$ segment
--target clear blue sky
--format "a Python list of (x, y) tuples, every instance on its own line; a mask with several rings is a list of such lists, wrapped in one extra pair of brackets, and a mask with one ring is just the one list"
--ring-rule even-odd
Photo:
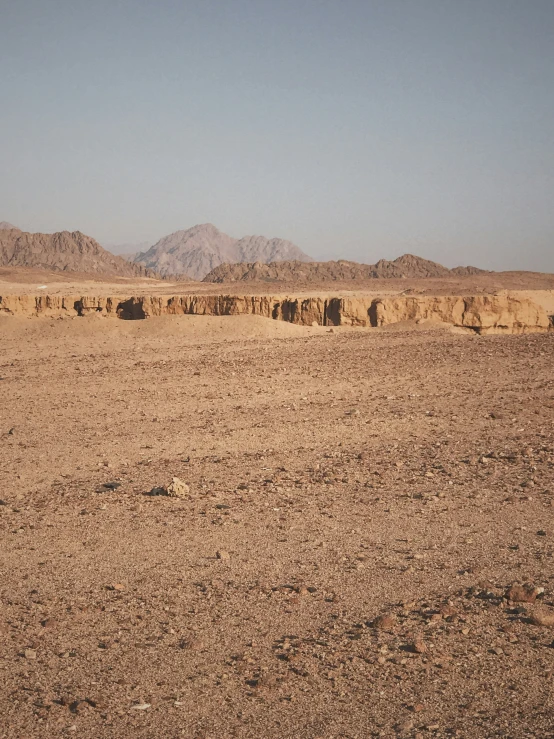
[(175, 230), (210, 221), (235, 237), (253, 233), (290, 239), (317, 258), (346, 258), (369, 262), (410, 251), (449, 265), (471, 263), (490, 268), (554, 269), (554, 0), (42, 0), (0, 0), (0, 217), (30, 231), (81, 230), (104, 242), (153, 241)]

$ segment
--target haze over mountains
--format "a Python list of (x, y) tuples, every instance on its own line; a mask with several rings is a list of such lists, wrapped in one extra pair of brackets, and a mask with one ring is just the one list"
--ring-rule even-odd
[(128, 261), (134, 261), (134, 260), (138, 254), (146, 251), (150, 248), (151, 243), (147, 241), (136, 243), (120, 243), (116, 244), (110, 243), (103, 243), (102, 247), (113, 254), (120, 256)]
[(178, 231), (161, 239), (147, 251), (136, 256), (135, 262), (155, 271), (163, 276), (187, 275), (194, 279), (202, 279), (213, 269), (223, 263), (234, 263), (258, 261), (263, 262), (273, 262), (287, 260), (296, 260), (300, 262), (310, 262), (311, 258), (291, 242), (277, 238), (268, 239), (262, 236), (246, 236), (240, 239), (236, 239), (220, 231), (213, 224), (201, 224), (186, 230)]
[(29, 267), (125, 277), (161, 277), (184, 280), (193, 279), (216, 283), (244, 281), (305, 283), (351, 281), (385, 278), (414, 278), (462, 276), (485, 272), (475, 267), (459, 267), (449, 269), (438, 263), (408, 254), (391, 261), (382, 259), (375, 264), (365, 264), (344, 260), (317, 262), (289, 241), (277, 238), (269, 239), (262, 236), (248, 236), (236, 239), (220, 231), (213, 224), (203, 224), (171, 234), (161, 239), (154, 245), (135, 255), (124, 251), (148, 244), (121, 244), (110, 248), (123, 252), (120, 256), (106, 250), (94, 239), (78, 231), (63, 231), (52, 234), (26, 233), (4, 221), (0, 223), (0, 266)]
[(218, 283), (240, 281), (318, 282), (346, 281), (385, 278), (415, 278), (457, 276), (483, 273), (485, 271), (474, 267), (459, 267), (449, 269), (438, 263), (409, 254), (406, 254), (392, 261), (382, 259), (372, 266), (344, 260), (334, 261), (303, 263), (296, 261), (286, 261), (264, 264), (260, 262), (236, 264), (223, 264), (211, 271), (202, 281)]
[(92, 238), (78, 231), (72, 232), (65, 231), (49, 234), (24, 232), (18, 229), (1, 226), (0, 231), (0, 266), (29, 267), (95, 274), (110, 275), (133, 278), (157, 276), (152, 272), (141, 265), (130, 263), (118, 256), (111, 254)]

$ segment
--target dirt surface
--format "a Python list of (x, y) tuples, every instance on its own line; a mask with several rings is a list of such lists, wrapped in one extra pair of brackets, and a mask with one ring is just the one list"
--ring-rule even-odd
[[(2, 531), (0, 605), (0, 738), (89, 737), (331, 738), (401, 737), (553, 737), (554, 613), (553, 527), (554, 471), (554, 334), (482, 337), (401, 325), (384, 329), (307, 328), (261, 318), (164, 317), (133, 322), (91, 317), (61, 320), (0, 317), (0, 526)], [(169, 485), (176, 476), (183, 498), (148, 494), (152, 489)], [(532, 583), (528, 591), (507, 590), (515, 583)]]
[(522, 291), (543, 291), (554, 290), (554, 274), (526, 272), (501, 272), (476, 275), (410, 279), (371, 279), (331, 283), (318, 281), (288, 283), (276, 281), (227, 283), (218, 284), (193, 281), (183, 282), (166, 280), (118, 278), (103, 278), (97, 275), (25, 268), (0, 267), (0, 295), (27, 294), (38, 295), (47, 294), (108, 295), (119, 294), (131, 296), (136, 295), (224, 294), (235, 295), (294, 295), (299, 297), (354, 296), (359, 294), (380, 296), (402, 294), (440, 295), (491, 294), (499, 290)]

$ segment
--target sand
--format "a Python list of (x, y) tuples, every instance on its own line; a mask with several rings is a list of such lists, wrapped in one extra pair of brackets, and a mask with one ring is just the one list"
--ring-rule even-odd
[[(320, 737), (552, 737), (553, 630), (533, 612), (554, 612), (552, 503), (554, 499), (554, 335), (484, 336), (453, 333), (449, 326), (403, 324), (380, 329), (306, 327), (254, 317), (165, 316), (141, 322), (91, 317), (62, 319), (0, 317), (0, 526), (2, 531), (0, 609), (0, 736), (11, 739), (60, 736), (133, 738)], [(508, 601), (508, 587), (527, 582), (538, 588), (536, 604)], [(154, 487), (167, 486), (175, 476), (190, 486), (183, 499), (148, 494)]]

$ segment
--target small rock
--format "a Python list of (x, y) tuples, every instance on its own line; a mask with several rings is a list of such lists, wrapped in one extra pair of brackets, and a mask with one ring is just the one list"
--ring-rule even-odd
[(24, 652), (24, 657), (27, 659), (31, 660), (35, 660), (37, 656), (37, 654), (36, 650), (30, 648), (26, 648)]
[(52, 617), (50, 617), (41, 621), (41, 624), (44, 628), (49, 629), (53, 629), (57, 627), (58, 623), (56, 619)]
[(457, 613), (456, 609), (452, 606), (447, 604), (440, 608), (440, 615), (445, 619), (450, 619), (456, 617)]
[(523, 585), (514, 584), (506, 591), (506, 598), (513, 602), (534, 603), (538, 595), (542, 594), (544, 592), (544, 588), (536, 587), (528, 583)]
[(142, 703), (140, 704), (136, 704), (132, 706), (131, 705), (131, 710), (139, 710), (141, 711), (146, 710), (151, 707), (151, 704), (146, 703)]
[(374, 619), (371, 625), (375, 628), (382, 630), (389, 630), (395, 627), (396, 621), (394, 614), (384, 614), (379, 616)]
[(179, 643), (180, 648), (184, 649), (188, 649), (194, 651), (202, 651), (204, 648), (204, 643), (199, 639), (182, 639)]
[(153, 487), (148, 494), (152, 496), (183, 497), (189, 494), (190, 488), (188, 485), (177, 477), (173, 477), (171, 482), (167, 487), (159, 486)]
[(427, 652), (427, 647), (425, 643), (421, 637), (415, 639), (415, 640), (411, 646), (412, 651), (418, 654), (423, 654)]
[(550, 627), (550, 628), (554, 627), (554, 612), (541, 609), (533, 612), (530, 617), (531, 622), (535, 625), (539, 626)]
[(167, 488), (167, 495), (170, 497), (183, 497), (187, 495), (190, 491), (189, 485), (184, 482), (177, 477), (173, 477), (171, 484)]
[(108, 490), (115, 490), (120, 487), (121, 487), (121, 483), (117, 482), (109, 482), (102, 484), (101, 488)]
[(216, 553), (217, 560), (218, 559), (222, 561), (229, 561), (230, 559), (230, 553), (225, 550), (218, 550)]

